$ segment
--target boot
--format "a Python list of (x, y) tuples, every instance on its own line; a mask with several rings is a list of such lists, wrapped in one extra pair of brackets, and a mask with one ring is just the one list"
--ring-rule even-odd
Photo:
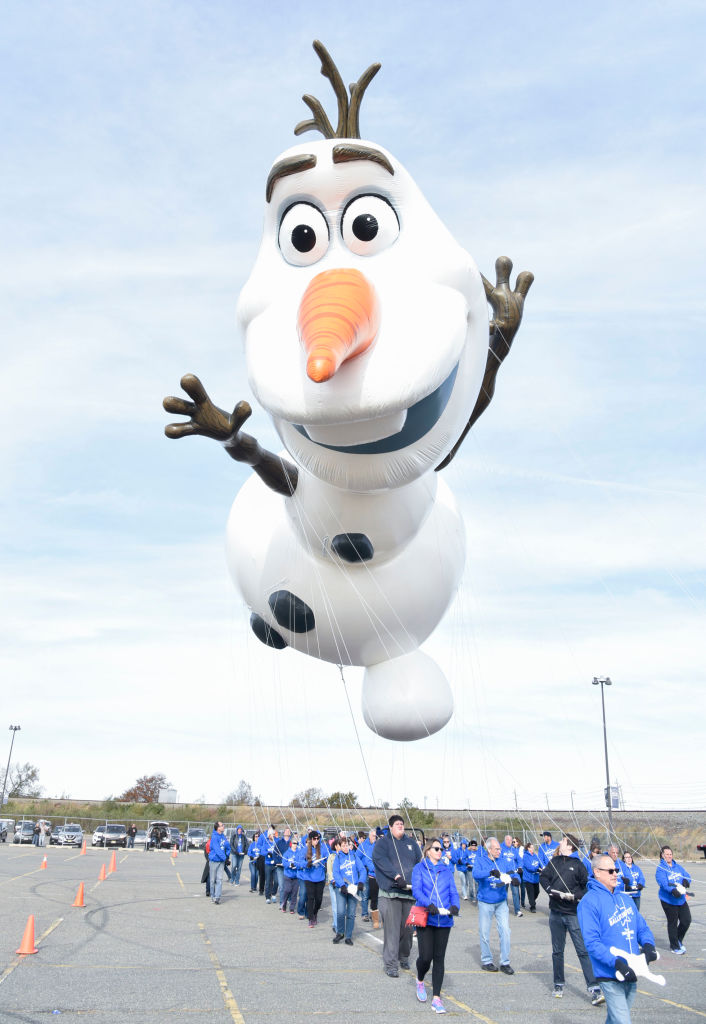
[(371, 910), (370, 915), (372, 919), (373, 925), (373, 929), (376, 930), (380, 928), (380, 914), (379, 910)]

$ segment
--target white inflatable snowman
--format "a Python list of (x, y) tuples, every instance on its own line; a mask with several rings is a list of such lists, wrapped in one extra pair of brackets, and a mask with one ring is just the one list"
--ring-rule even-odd
[[(198, 378), (188, 374), (181, 383), (193, 401), (165, 398), (164, 408), (192, 419), (166, 428), (169, 437), (203, 434), (219, 439), (232, 457), (256, 469), (235, 499), (228, 523), (227, 546), (230, 571), (252, 613), (250, 622), (258, 638), (273, 648), (288, 647), (334, 664), (365, 666), (362, 701), (366, 724), (382, 737), (413, 741), (442, 729), (454, 711), (450, 686), (439, 666), (419, 648), (441, 620), (458, 586), (465, 562), (465, 530), (452, 495), (435, 470), (447, 465), (470, 426), (491, 400), (496, 373), (518, 327), (532, 274), (520, 274), (514, 292), (508, 284), (511, 261), (499, 259), (497, 284), (492, 287), (436, 215), (404, 167), (383, 147), (359, 139), (358, 118), (361, 95), (380, 66), (374, 64), (351, 88), (351, 100), (327, 51), (316, 41), (315, 48), (338, 97), (338, 127), (334, 130), (317, 99), (304, 97), (315, 117), (297, 126), (296, 133), (317, 128), (325, 139), (292, 147), (275, 160), (267, 180), (265, 222), (260, 250), (239, 302), (251, 391), (271, 417), (286, 451), (279, 456), (268, 453), (240, 429), (251, 409), (242, 401), (230, 416), (212, 405)], [(487, 301), (494, 309), (489, 342)]]

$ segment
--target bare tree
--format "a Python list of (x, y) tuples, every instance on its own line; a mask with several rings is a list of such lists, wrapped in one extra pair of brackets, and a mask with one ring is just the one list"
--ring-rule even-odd
[(225, 805), (253, 805), (260, 806), (261, 802), (259, 797), (254, 794), (252, 787), (246, 780), (241, 779), (235, 789), (230, 792), (224, 799)]
[(322, 806), (326, 801), (326, 797), (323, 791), (317, 787), (311, 787), (295, 794), (291, 801), (292, 807), (315, 807)]
[(129, 802), (135, 802), (154, 803), (158, 801), (160, 789), (171, 787), (171, 783), (167, 781), (166, 775), (161, 773), (150, 775), (146, 775), (138, 778), (134, 784), (118, 797), (118, 801)]
[(28, 762), (23, 765), (16, 763), (10, 766), (5, 780), (5, 770), (0, 773), (0, 791), (4, 790), (8, 798), (23, 797), (41, 797), (44, 788), (38, 785), (39, 775), (39, 769)]

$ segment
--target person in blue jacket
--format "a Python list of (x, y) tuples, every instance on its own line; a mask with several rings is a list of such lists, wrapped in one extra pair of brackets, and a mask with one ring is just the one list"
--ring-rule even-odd
[(339, 843), (339, 850), (333, 857), (332, 873), (336, 894), (337, 907), (336, 911), (337, 931), (333, 939), (334, 945), (345, 939), (345, 945), (353, 945), (353, 932), (358, 899), (364, 888), (366, 873), (359, 859), (351, 849), (350, 839), (342, 834)]
[(297, 855), (299, 844), (298, 837), (292, 834), (289, 846), (283, 853), (283, 873), (284, 879), (280, 907), (283, 913), (287, 913), (287, 903), (290, 902), (289, 913), (295, 915), (299, 888), (299, 882), (297, 870)]
[(363, 837), (359, 843), (356, 853), (366, 873), (366, 880), (362, 897), (362, 921), (368, 921), (372, 919), (374, 929), (380, 929), (380, 917), (378, 909), (378, 895), (379, 889), (375, 875), (375, 870), (372, 857), (374, 845), (377, 839), (377, 833), (375, 829), (370, 829), (367, 838)]
[(222, 878), (225, 862), (230, 853), (230, 844), (224, 833), (224, 826), (222, 822), (216, 821), (210, 842), (209, 861), (209, 887), (213, 904), (219, 904), (222, 890)]
[(276, 867), (281, 864), (282, 856), (281, 851), (277, 845), (277, 832), (271, 825), (266, 832), (261, 835), (259, 842), (260, 855), (264, 858), (265, 896), (265, 903), (270, 904), (276, 902), (277, 884)]
[(327, 847), (322, 843), (321, 836), (317, 829), (310, 833), (307, 841), (303, 872), (306, 887), (307, 899), (307, 914), (310, 929), (318, 925), (318, 912), (322, 904), (326, 875), (326, 864), (329, 852)]
[(458, 875), (460, 883), (460, 894), (462, 899), (468, 900), (468, 888), (467, 875), (469, 866), (468, 841), (465, 837), (461, 837), (459, 841), (459, 848), (456, 855), (456, 871)]
[(444, 863), (442, 843), (436, 838), (425, 843), (423, 858), (412, 870), (412, 894), (418, 906), (426, 907), (428, 911), (427, 924), (423, 927), (417, 926), (418, 956), (416, 962), (416, 979), (417, 997), (420, 1002), (426, 1002), (427, 996), (424, 979), (431, 965), (432, 968), (432, 1009), (439, 1013), (446, 1012), (441, 999), (441, 987), (443, 982), (445, 954), (454, 917), (458, 915), (460, 903), (458, 892), (455, 885), (453, 867)]
[(624, 884), (623, 863), (620, 857), (620, 851), (616, 844), (612, 844), (608, 847), (607, 854), (614, 862), (615, 866), (618, 870), (616, 886), (615, 891), (624, 891)]
[(467, 856), (468, 866), (466, 875), (468, 896), (469, 900), (474, 903), (477, 902), (477, 896), (478, 884), (473, 875), (473, 869), (478, 852), (478, 841), (474, 838), (471, 839), (468, 847)]
[(450, 836), (446, 833), (441, 835), (442, 853), (442, 860), (444, 864), (454, 870), (457, 858), (457, 851), (453, 844)]
[(296, 853), (295, 865), (297, 870), (297, 877), (299, 881), (299, 892), (297, 904), (297, 915), (300, 920), (306, 920), (307, 903), (306, 880), (305, 870), (306, 868), (307, 836), (302, 835)]
[(640, 910), (640, 905), (641, 893), (645, 886), (645, 878), (643, 873), (639, 866), (634, 863), (633, 854), (627, 850), (623, 853), (622, 862), (622, 867), (624, 891), (633, 899), (637, 910)]
[(511, 875), (516, 872), (518, 879), (518, 885), (513, 885), (510, 890), (512, 895), (514, 913), (516, 917), (522, 917), (523, 915), (520, 904), (520, 867), (517, 849), (513, 843), (513, 836), (506, 835), (500, 850), (500, 862), (499, 866), (501, 871)]
[(552, 841), (552, 832), (546, 831), (542, 835), (542, 840), (537, 849), (537, 854), (540, 861), (540, 869), (544, 868), (550, 860), (554, 850), (559, 846), (558, 842)]
[(231, 854), (233, 865), (231, 873), (230, 884), (235, 885), (239, 885), (242, 866), (244, 860), (249, 846), (246, 834), (242, 826), (238, 825), (230, 840), (231, 846)]
[(687, 952), (682, 942), (691, 922), (691, 916), (687, 901), (687, 890), (691, 888), (691, 877), (673, 858), (672, 847), (664, 846), (660, 851), (661, 859), (655, 876), (659, 886), (658, 895), (667, 920), (668, 937), (671, 951), (678, 956)]
[(529, 842), (525, 848), (522, 860), (523, 875), (526, 893), (529, 904), (530, 913), (536, 913), (536, 900), (539, 893), (539, 883), (540, 861), (532, 842)]
[(648, 964), (657, 959), (654, 938), (645, 920), (634, 905), (634, 901), (622, 892), (616, 891), (619, 871), (610, 856), (604, 854), (594, 858), (593, 877), (589, 878), (587, 892), (578, 905), (578, 919), (585, 946), (589, 956), (595, 977), (604, 995), (608, 1012), (607, 1024), (630, 1024), (630, 1009), (637, 993), (637, 977), (624, 956), (614, 953), (612, 949), (631, 954), (643, 953)]
[(473, 870), (473, 876), (478, 882), (479, 937), (481, 950), (481, 966), (484, 971), (497, 972), (499, 968), (494, 964), (489, 942), (490, 922), (494, 916), (500, 939), (500, 971), (511, 976), (515, 972), (510, 965), (510, 939), (509, 916), (507, 901), (507, 884), (519, 887), (519, 876), (516, 871), (507, 873), (500, 870), (500, 843), (496, 837), (492, 836), (486, 840), (485, 847), (478, 852)]
[(253, 893), (257, 892), (258, 872), (257, 862), (259, 855), (259, 847), (260, 831), (256, 830), (250, 843), (247, 849), (247, 853), (249, 860), (250, 882), (250, 892)]
[(284, 883), (284, 877), (283, 858), (285, 853), (289, 849), (292, 837), (292, 833), (290, 828), (286, 825), (281, 836), (276, 835), (275, 843), (278, 853), (278, 859), (276, 859), (276, 892), (278, 895), (280, 907), (282, 900), (282, 894)]

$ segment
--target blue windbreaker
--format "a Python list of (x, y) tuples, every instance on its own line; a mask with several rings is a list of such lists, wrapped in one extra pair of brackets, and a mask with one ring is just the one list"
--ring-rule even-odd
[(228, 840), (225, 834), (219, 833), (214, 829), (211, 837), (210, 844), (209, 861), (216, 862), (225, 862), (230, 853), (231, 848)]
[(297, 865), (297, 861), (298, 847), (293, 847), (290, 845), (283, 854), (283, 859), (284, 873), (285, 877), (294, 878), (298, 876)]
[(523, 874), (524, 881), (535, 884), (539, 882), (540, 861), (537, 853), (531, 855), (525, 850), (522, 860)]
[(307, 863), (307, 848), (305, 843), (300, 877), (311, 882), (324, 881), (326, 877), (326, 864), (330, 851), (328, 845), (319, 841), (320, 852), (312, 847), (312, 858), (311, 867)]
[(500, 847), (499, 861), (498, 865), (502, 871), (509, 873), (516, 872), (519, 865), (519, 860), (517, 850), (514, 846), (508, 846), (503, 842)]
[(641, 890), (638, 886), (645, 887), (645, 878), (643, 873), (639, 866), (634, 863), (632, 865), (628, 865), (622, 862), (622, 868), (624, 883), (624, 892), (634, 898), (640, 896)]
[[(438, 908), (449, 909), (453, 906), (460, 908), (460, 902), (454, 879), (453, 868), (446, 865), (441, 861), (435, 866), (429, 858), (425, 858), (414, 867), (412, 874), (412, 893), (417, 905), (427, 907), (431, 902)], [(447, 928), (453, 926), (453, 917), (449, 915), (440, 915), (428, 914), (427, 926)]]
[(637, 955), (645, 942), (655, 946), (654, 938), (645, 920), (635, 907), (634, 901), (622, 892), (612, 893), (592, 876), (588, 882), (587, 892), (578, 905), (577, 912), (580, 928), (596, 979), (616, 980), (615, 967), (616, 956), (610, 952), (611, 946)]
[(360, 882), (364, 883), (366, 879), (366, 872), (359, 858), (352, 852), (345, 854), (340, 850), (334, 857), (332, 869), (333, 880), (337, 888), (343, 885), (347, 885), (352, 884), (356, 885)]
[(250, 842), (247, 850), (247, 854), (250, 860), (256, 860), (260, 853), (258, 844), (259, 840), (254, 840)]
[(537, 849), (537, 853), (540, 863), (541, 868), (545, 867), (551, 858), (554, 850), (558, 847), (559, 843), (555, 841), (551, 841), (549, 844), (543, 843), (540, 844)]
[[(478, 893), (478, 901), (493, 904), (501, 902), (507, 898), (507, 885), (499, 878), (491, 876), (490, 872), (494, 870), (503, 871), (500, 859), (494, 862), (483, 847), (478, 852), (473, 869), (473, 877), (479, 882)], [(514, 870), (509, 874), (519, 880), (519, 875)]]
[(374, 844), (370, 842), (368, 837), (359, 844), (357, 851), (357, 855), (363, 866), (367, 876), (371, 878), (375, 878), (375, 871), (372, 856)]
[(672, 895), (671, 890), (678, 884), (691, 883), (691, 876), (674, 860), (670, 868), (662, 858), (655, 874), (659, 887), (658, 897), (662, 902), (672, 905), (683, 905), (686, 901), (686, 897), (682, 894)]

